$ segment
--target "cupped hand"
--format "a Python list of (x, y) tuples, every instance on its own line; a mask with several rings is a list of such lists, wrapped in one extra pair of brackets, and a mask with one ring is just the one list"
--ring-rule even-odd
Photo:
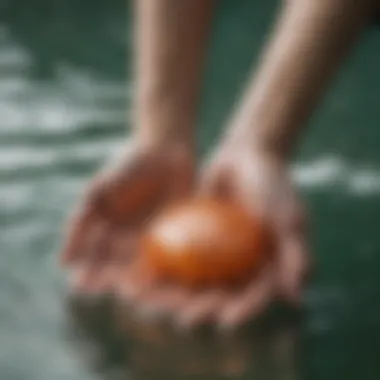
[(228, 291), (220, 289), (211, 289), (200, 291), (190, 291), (177, 286), (161, 284), (153, 276), (149, 277), (140, 275), (132, 271), (126, 272), (120, 289), (136, 310), (142, 314), (151, 317), (164, 315), (180, 326), (187, 327), (210, 322), (225, 328), (234, 328), (259, 315), (275, 298), (280, 297), (297, 305), (300, 300), (303, 281), (308, 266), (305, 230), (305, 216), (304, 211), (290, 180), (287, 165), (273, 154), (241, 145), (237, 146), (226, 144), (218, 148), (205, 168), (200, 181), (200, 190), (202, 194), (229, 200), (239, 203), (255, 217), (259, 216), (274, 229), (276, 240), (276, 250), (272, 254), (273, 260), (262, 270), (261, 274), (241, 289)]
[(299, 306), (301, 299), (304, 282), (309, 268), (305, 209), (294, 187), (291, 179), (288, 165), (282, 157), (259, 147), (254, 148), (243, 143), (237, 146), (227, 144), (218, 151), (204, 173), (203, 186), (203, 191), (209, 194), (239, 203), (256, 218), (260, 218), (272, 228), (275, 238), (275, 252), (271, 252), (273, 258), (258, 278), (253, 278), (251, 282), (239, 292), (228, 296), (215, 312), (222, 324), (234, 326), (244, 322), (264, 311), (267, 306), (275, 299), (279, 298), (295, 306)]
[(120, 155), (111, 160), (101, 172), (91, 181), (68, 224), (68, 229), (63, 249), (60, 256), (61, 263), (73, 270), (73, 286), (76, 291), (89, 292), (109, 290), (120, 278), (120, 273), (127, 267), (135, 252), (135, 243), (144, 222), (167, 201), (187, 194), (191, 191), (193, 178), (193, 156), (187, 146), (179, 144), (166, 144), (158, 147), (145, 145), (136, 140), (130, 140), (123, 149)]

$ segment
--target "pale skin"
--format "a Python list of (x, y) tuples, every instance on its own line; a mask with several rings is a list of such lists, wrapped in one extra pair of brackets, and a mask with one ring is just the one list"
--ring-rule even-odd
[[(304, 277), (308, 269), (309, 255), (307, 244), (305, 211), (289, 177), (289, 163), (298, 137), (337, 70), (364, 28), (372, 10), (372, 0), (285, 0), (270, 40), (264, 52), (259, 70), (252, 77), (217, 146), (198, 176), (197, 172), (195, 134), (194, 128), (203, 61), (214, 5), (211, 0), (140, 0), (135, 2), (136, 62), (136, 89), (134, 103), (134, 130), (122, 155), (97, 175), (71, 221), (61, 260), (75, 270), (75, 284), (80, 290), (95, 291), (116, 290), (139, 312), (153, 316), (164, 315), (180, 326), (191, 326), (205, 322), (212, 322), (224, 328), (233, 328), (261, 313), (272, 300), (279, 298), (299, 305)], [(155, 278), (135, 274), (128, 259), (136, 253), (133, 247), (146, 218), (155, 210), (169, 200), (185, 196), (194, 192), (234, 199), (255, 215), (259, 214), (275, 228), (278, 245), (274, 261), (245, 287), (233, 292), (214, 290), (191, 292), (161, 283)], [(130, 212), (124, 207), (123, 199), (133, 197), (135, 187), (146, 182), (156, 190)]]

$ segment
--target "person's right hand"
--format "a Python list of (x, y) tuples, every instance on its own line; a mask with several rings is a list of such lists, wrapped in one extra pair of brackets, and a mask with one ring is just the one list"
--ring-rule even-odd
[(144, 221), (168, 200), (186, 195), (191, 191), (193, 178), (194, 165), (192, 153), (185, 144), (164, 144), (160, 146), (145, 146), (135, 140), (131, 140), (124, 149), (121, 156), (112, 161), (90, 183), (73, 216), (69, 221), (66, 239), (60, 258), (63, 265), (74, 269), (73, 285), (75, 290), (86, 291), (99, 291), (107, 289), (118, 277), (118, 271), (122, 270), (134, 250), (134, 244)]

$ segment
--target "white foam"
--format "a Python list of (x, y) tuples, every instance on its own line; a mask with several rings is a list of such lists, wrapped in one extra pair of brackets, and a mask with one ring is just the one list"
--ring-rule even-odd
[(344, 177), (347, 176), (348, 169), (345, 163), (340, 158), (332, 156), (327, 156), (305, 163), (298, 163), (293, 167), (292, 174), (295, 181), (302, 186), (313, 187), (317, 187), (335, 184), (344, 180)]
[(20, 147), (15, 146), (11, 147), (2, 147), (0, 150), (0, 173), (2, 173), (17, 170), (21, 170), (25, 168), (42, 167), (49, 165), (53, 165), (59, 161), (57, 149), (56, 151), (53, 147), (46, 147), (39, 149), (31, 147), (26, 146)]
[(308, 162), (299, 163), (293, 166), (292, 175), (295, 181), (300, 187), (307, 188), (314, 190), (336, 190), (345, 191), (352, 195), (363, 196), (367, 196), (380, 194), (380, 168), (374, 167), (364, 169), (350, 166), (341, 157), (327, 156)]
[[(16, 45), (10, 44), (2, 44), (0, 39), (0, 107), (1, 121), (0, 134), (6, 134), (17, 135), (34, 127), (33, 134), (44, 133), (51, 133), (66, 134), (79, 129), (85, 125), (93, 122), (107, 125), (124, 123), (128, 116), (128, 112), (126, 109), (127, 99), (131, 92), (131, 88), (121, 83), (111, 82), (98, 77), (90, 71), (78, 70), (66, 65), (57, 68), (57, 80), (48, 84), (34, 81), (29, 77), (27, 69), (31, 61), (28, 53)], [(101, 101), (103, 107), (98, 107)]]
[(348, 179), (347, 184), (349, 192), (353, 194), (361, 196), (366, 195), (376, 194), (380, 194), (380, 171), (374, 170), (364, 170), (357, 172)]

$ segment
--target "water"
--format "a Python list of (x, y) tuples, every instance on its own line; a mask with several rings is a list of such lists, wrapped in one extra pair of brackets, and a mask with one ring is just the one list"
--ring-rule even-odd
[[(61, 225), (87, 181), (128, 132), (129, 101), (132, 90), (128, 73), (130, 53), (130, 32), (124, 28), (130, 25), (124, 1), (115, 1), (110, 4), (94, 0), (91, 10), (79, 2), (37, 1), (3, 2), (4, 20), (0, 26), (0, 244), (2, 251), (0, 266), (0, 374), (1, 380), (124, 379), (236, 378), (241, 379), (379, 379), (380, 367), (377, 361), (380, 350), (380, 239), (377, 228), (380, 221), (380, 191), (379, 118), (380, 79), (378, 75), (380, 30), (369, 30), (347, 64), (312, 121), (293, 169), (293, 174), (309, 205), (313, 223), (312, 245), (317, 266), (316, 278), (305, 296), (306, 318), (300, 326), (282, 321), (260, 337), (254, 332), (235, 339), (221, 338), (217, 342), (173, 336), (170, 331), (139, 326), (128, 320), (125, 311), (118, 310), (114, 316), (119, 322), (115, 331), (108, 331), (100, 313), (82, 304), (68, 308), (65, 302), (64, 275), (56, 266), (56, 252), (60, 243)], [(276, 2), (224, 1), (217, 14), (207, 69), (200, 122), (200, 141), (204, 152), (211, 148), (243, 84), (250, 64), (256, 60), (274, 15)]]

